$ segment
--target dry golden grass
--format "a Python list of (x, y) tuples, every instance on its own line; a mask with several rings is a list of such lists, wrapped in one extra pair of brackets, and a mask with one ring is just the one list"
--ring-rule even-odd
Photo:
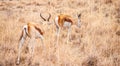
[[(27, 49), (28, 39), (26, 40), (22, 49), (21, 58), (21, 62), (19, 66), (116, 66), (120, 66), (120, 0), (29, 0), (10, 0), (12, 1), (6, 0), (2, 0), (4, 1), (0, 1), (0, 66), (18, 66), (16, 63), (18, 51), (18, 41), (23, 25), (24, 25), (28, 22), (34, 22), (40, 24), (44, 21), (40, 18), (39, 14), (43, 12), (49, 12), (53, 15), (52, 16), (50, 20), (53, 24), (52, 25), (44, 25), (44, 27), (45, 31), (46, 31), (44, 36), (45, 38), (44, 42), (45, 46), (44, 51), (42, 48), (40, 39), (37, 39), (35, 43), (35, 52), (33, 57), (30, 61), (28, 58), (29, 54), (29, 50)], [(77, 22), (77, 19), (76, 14), (81, 13), (82, 15), (80, 19), (81, 19), (81, 27), (79, 28), (72, 26), (71, 39), (70, 41), (67, 45), (66, 42), (67, 31), (65, 30), (61, 31), (59, 42), (58, 46), (56, 46), (56, 29), (54, 23), (54, 17), (59, 14), (62, 13), (68, 14), (75, 18)], [(47, 27), (49, 26), (49, 30)]]

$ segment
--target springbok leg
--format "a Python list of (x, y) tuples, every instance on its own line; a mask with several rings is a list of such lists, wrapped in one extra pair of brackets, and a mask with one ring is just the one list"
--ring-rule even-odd
[(22, 31), (22, 34), (20, 40), (18, 53), (17, 64), (21, 63), (20, 62), (20, 58), (21, 52), (22, 49), (21, 49), (24, 42), (26, 38), (26, 32), (24, 31)]

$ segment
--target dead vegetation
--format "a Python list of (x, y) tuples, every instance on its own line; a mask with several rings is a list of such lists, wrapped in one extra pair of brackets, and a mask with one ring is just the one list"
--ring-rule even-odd
[[(35, 52), (33, 58), (31, 59), (28, 58), (29, 55), (27, 47), (28, 41), (26, 41), (23, 48), (22, 49), (21, 62), (19, 66), (120, 66), (120, 15), (120, 0), (29, 0), (1, 0), (0, 3), (0, 66), (17, 66), (16, 63), (18, 52), (18, 40), (20, 36), (21, 30), (23, 26), (24, 25), (28, 23), (26, 22), (34, 22), (38, 23), (42, 25), (43, 19), (41, 19), (40, 14), (40, 13), (47, 12), (51, 13), (51, 17), (49, 21), (49, 22), (53, 23), (50, 25), (46, 25), (42, 28), (46, 29), (44, 37), (45, 37), (44, 43), (45, 41), (45, 47), (43, 51), (42, 47), (41, 42), (38, 38), (35, 43)], [(74, 27), (76, 26), (72, 26), (72, 30), (70, 42), (67, 45), (65, 39), (66, 41), (67, 31), (65, 30), (61, 31), (62, 34), (60, 35), (59, 46), (56, 46), (56, 29), (54, 23), (54, 19), (59, 13), (67, 14), (71, 15), (73, 17), (77, 20), (77, 14), (81, 13), (81, 27), (79, 28)], [(48, 26), (49, 26), (49, 30), (48, 27)], [(59, 59), (58, 57), (59, 54)]]

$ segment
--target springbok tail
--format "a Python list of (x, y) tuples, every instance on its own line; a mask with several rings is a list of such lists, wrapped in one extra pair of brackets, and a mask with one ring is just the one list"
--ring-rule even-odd
[(28, 34), (29, 37), (27, 29), (28, 28), (26, 24), (23, 28), (21, 35), (19, 39), (19, 41), (21, 41), (23, 37), (25, 39)]

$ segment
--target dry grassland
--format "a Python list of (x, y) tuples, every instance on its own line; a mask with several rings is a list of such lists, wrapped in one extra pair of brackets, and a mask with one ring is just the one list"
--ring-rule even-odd
[[(0, 0), (0, 66), (120, 66), (120, 0)], [(23, 27), (23, 25), (27, 24), (27, 22), (32, 22), (40, 24), (45, 30), (44, 38), (45, 38), (44, 42), (45, 46), (44, 51), (42, 48), (40, 39), (36, 39), (35, 43), (35, 52), (33, 58), (29, 60), (28, 58), (29, 54), (29, 51), (27, 46), (28, 44), (28, 37), (27, 40), (26, 40), (22, 49), (21, 58), (21, 63), (18, 65), (16, 65), (16, 62), (18, 54), (18, 47), (19, 43), (18, 40), (20, 36), (21, 31)], [(81, 19), (80, 17), (81, 23), (81, 27), (79, 28), (72, 26), (71, 38), (69, 43), (67, 45), (66, 42), (67, 30), (65, 30), (61, 31), (59, 42), (59, 46), (56, 46), (56, 29), (54, 23), (54, 18), (61, 13), (68, 14), (75, 18), (77, 22), (77, 14), (81, 13)], [(40, 13), (47, 13), (47, 12), (51, 13), (52, 17), (50, 19), (51, 25), (45, 25), (43, 26), (41, 22), (45, 22), (40, 18)], [(59, 54), (59, 59), (58, 57)]]

